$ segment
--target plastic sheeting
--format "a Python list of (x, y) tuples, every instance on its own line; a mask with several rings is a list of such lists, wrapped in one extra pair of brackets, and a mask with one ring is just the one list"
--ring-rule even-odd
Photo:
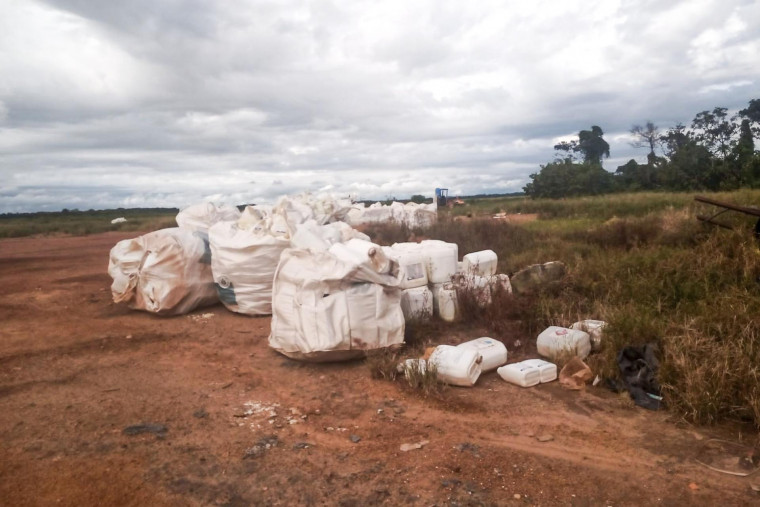
[(234, 221), (239, 219), (241, 214), (237, 207), (224, 204), (216, 204), (209, 202), (202, 202), (186, 207), (179, 212), (176, 217), (177, 224), (181, 228), (197, 231), (207, 234), (210, 227), (218, 222), (227, 221)]
[(378, 273), (371, 264), (340, 259), (328, 252), (316, 252), (298, 249), (288, 249), (283, 252), (274, 278), (273, 295), (273, 311), (269, 346), (290, 358), (314, 361), (329, 361), (344, 360), (364, 356), (367, 351), (402, 344), (404, 335), (404, 319), (400, 304), (401, 292), (399, 288), (400, 279), (398, 266), (393, 261), (389, 273)]
[(165, 315), (184, 314), (196, 308), (216, 303), (218, 299), (212, 276), (208, 243), (203, 234), (180, 228), (171, 228), (157, 231), (132, 239), (119, 241), (110, 251), (108, 273), (114, 279), (111, 288), (113, 299), (116, 303), (127, 302), (130, 308)]

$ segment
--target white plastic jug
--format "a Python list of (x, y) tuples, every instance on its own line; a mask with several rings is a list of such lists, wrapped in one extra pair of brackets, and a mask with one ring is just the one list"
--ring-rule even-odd
[(572, 324), (571, 329), (587, 332), (590, 336), (592, 350), (597, 351), (601, 349), (601, 345), (603, 334), (603, 328), (608, 324), (604, 321), (596, 320), (583, 320)]
[(444, 283), (439, 286), (434, 294), (434, 307), (437, 303), (437, 313), (440, 318), (447, 322), (453, 322), (456, 318), (458, 314), (458, 306), (457, 293), (452, 283)]
[(475, 350), (482, 356), (481, 367), (481, 371), (486, 372), (496, 369), (506, 363), (508, 354), (506, 346), (502, 342), (489, 337), (481, 337), (458, 345), (457, 348), (467, 348)]
[(557, 379), (557, 366), (554, 364), (541, 359), (530, 359), (522, 361), (522, 364), (535, 367), (539, 370), (540, 376), (540, 382), (543, 383), (550, 382)]
[(427, 319), (433, 317), (433, 297), (432, 292), (425, 286), (402, 290), (401, 307), (405, 320), (420, 319)]
[(422, 252), (427, 261), (428, 275), (429, 282), (434, 284), (439, 283), (450, 282), (452, 277), (457, 273), (458, 251), (458, 246), (453, 243), (448, 243), (437, 240), (426, 240), (421, 242)]
[(482, 371), (479, 363), (481, 358), (480, 354), (475, 349), (462, 348), (446, 345), (439, 345), (435, 349), (428, 360), (428, 364), (436, 365), (438, 379), (442, 382), (453, 385), (467, 387), (474, 386)]
[(505, 365), (497, 369), (497, 373), (503, 380), (524, 387), (529, 387), (534, 386), (540, 383), (540, 372), (538, 368), (522, 363), (514, 363)]
[(556, 360), (560, 356), (565, 354), (578, 356), (582, 361), (589, 355), (591, 348), (590, 338), (589, 334), (582, 331), (554, 326), (550, 326), (537, 337), (537, 350), (539, 354), (552, 360)]
[(470, 253), (463, 257), (462, 266), (463, 273), (469, 273), (482, 276), (491, 276), (496, 273), (497, 265), (497, 254), (491, 250), (482, 251)]
[(400, 285), (401, 289), (407, 289), (424, 286), (428, 284), (427, 271), (427, 265), (425, 257), (422, 254), (413, 252), (395, 251), (391, 248), (390, 256), (397, 261), (403, 273), (402, 279)]

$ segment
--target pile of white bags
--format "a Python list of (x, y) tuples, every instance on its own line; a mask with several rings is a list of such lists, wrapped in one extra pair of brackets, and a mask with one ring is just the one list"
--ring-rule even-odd
[(110, 252), (108, 272), (113, 279), (111, 289), (114, 302), (127, 302), (130, 308), (143, 310), (159, 314), (170, 315), (184, 314), (196, 308), (212, 304), (218, 301), (212, 277), (208, 244), (199, 233), (179, 228), (171, 228), (156, 231), (139, 237), (118, 242)]
[[(400, 305), (401, 292), (398, 265), (392, 261), (384, 262), (379, 256), (383, 251), (376, 245), (367, 250), (364, 245), (354, 243), (351, 247), (340, 245), (342, 253), (340, 258), (329, 251), (313, 251), (298, 249), (288, 249), (283, 252), (274, 277), (273, 296), (273, 312), (269, 345), (279, 352), (291, 358), (315, 361), (328, 361), (343, 360), (364, 356), (367, 351), (402, 344), (404, 335), (404, 319)], [(367, 255), (365, 262), (362, 257), (362, 251)]]
[(237, 207), (224, 204), (216, 204), (209, 202), (202, 202), (186, 207), (179, 212), (176, 217), (176, 222), (180, 228), (207, 233), (209, 228), (216, 223), (224, 221), (233, 221), (239, 219), (241, 214)]
[(437, 207), (435, 203), (429, 204), (419, 204), (411, 202), (405, 204), (393, 201), (390, 205), (384, 205), (378, 202), (366, 207), (361, 203), (354, 203), (347, 212), (344, 219), (349, 225), (356, 226), (365, 224), (382, 223), (386, 222), (404, 224), (411, 228), (427, 228), (437, 221)]

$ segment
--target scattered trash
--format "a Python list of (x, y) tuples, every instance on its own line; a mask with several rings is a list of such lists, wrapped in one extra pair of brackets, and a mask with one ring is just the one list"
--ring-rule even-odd
[(530, 359), (522, 361), (522, 364), (535, 367), (539, 370), (541, 383), (546, 383), (551, 382), (557, 379), (557, 365), (541, 359)]
[(460, 348), (448, 345), (438, 345), (430, 356), (428, 363), (436, 366), (438, 379), (442, 382), (452, 385), (467, 387), (472, 387), (477, 381), (482, 371), (480, 364), (482, 359), (480, 355), (476, 350), (469, 348)]
[(698, 451), (695, 461), (710, 470), (734, 476), (745, 477), (755, 474), (760, 468), (760, 452), (757, 448), (722, 439), (709, 439), (704, 442)]
[(111, 291), (115, 303), (127, 302), (130, 308), (165, 315), (185, 314), (196, 308), (209, 305), (218, 301), (210, 266), (210, 253), (207, 241), (201, 236), (190, 231), (178, 228), (170, 228), (152, 232), (136, 238), (119, 241), (110, 251), (108, 271), (113, 280)]
[(538, 353), (543, 356), (555, 361), (563, 356), (576, 356), (583, 360), (589, 355), (591, 349), (590, 338), (588, 334), (582, 331), (555, 326), (551, 326), (546, 329), (537, 337), (536, 344)]
[(216, 315), (212, 313), (202, 313), (204, 314), (196, 315), (191, 315), (190, 318), (195, 322), (203, 322), (208, 320), (214, 317)]
[(433, 303), (434, 314), (447, 322), (451, 322), (455, 321), (459, 314), (459, 307), (456, 289), (453, 283), (447, 282), (439, 284), (432, 285)]
[(524, 387), (531, 387), (540, 383), (540, 378), (541, 374), (539, 369), (534, 366), (532, 366), (522, 362), (505, 365), (497, 369), (497, 373), (503, 380)]
[(403, 452), (407, 452), (409, 451), (423, 448), (425, 445), (429, 444), (429, 440), (424, 440), (414, 443), (405, 443), (400, 446), (400, 450)]
[(601, 381), (601, 377), (598, 375), (597, 374), (592, 383), (592, 386), (596, 387)]
[(660, 387), (656, 377), (659, 366), (659, 362), (656, 357), (657, 346), (651, 343), (640, 347), (630, 346), (621, 349), (617, 357), (617, 361), (622, 377), (622, 382), (609, 381), (610, 386), (616, 391), (627, 390), (634, 401), (637, 405), (650, 410), (658, 410), (661, 404)]
[(465, 348), (475, 350), (480, 354), (482, 359), (480, 365), (482, 372), (487, 372), (498, 368), (506, 363), (508, 354), (506, 346), (500, 341), (487, 337), (481, 337), (458, 345), (457, 348)]
[(543, 442), (541, 443), (552, 441), (554, 440), (554, 436), (550, 434), (544, 434), (537, 436), (536, 439), (539, 442)]
[(132, 436), (150, 432), (159, 438), (164, 438), (168, 430), (166, 425), (154, 423), (143, 423), (129, 426), (123, 429), (123, 434)]
[(253, 458), (258, 457), (262, 455), (267, 451), (279, 444), (279, 438), (275, 435), (271, 435), (262, 438), (253, 446), (245, 450), (244, 454), (243, 459)]
[(307, 449), (311, 447), (314, 447), (314, 444), (307, 442), (298, 442), (293, 445), (293, 450)]
[(119, 218), (115, 218), (109, 223), (114, 224), (124, 223), (128, 221), (127, 220), (125, 217), (117, 217)]
[(589, 333), (591, 345), (591, 351), (599, 351), (601, 347), (603, 335), (603, 328), (608, 324), (604, 321), (596, 320), (584, 320), (573, 323), (570, 327), (570, 329), (579, 330)]
[(559, 381), (562, 386), (572, 390), (579, 390), (584, 388), (587, 382), (593, 378), (593, 374), (590, 368), (578, 357), (574, 357), (565, 364), (559, 374)]
[(352, 433), (349, 437), (350, 441), (353, 443), (358, 443), (360, 440), (361, 442), (361, 437), (357, 435), (353, 434)]
[(692, 482), (688, 484), (688, 486), (690, 490), (695, 491), (700, 489), (698, 485), (696, 483)]

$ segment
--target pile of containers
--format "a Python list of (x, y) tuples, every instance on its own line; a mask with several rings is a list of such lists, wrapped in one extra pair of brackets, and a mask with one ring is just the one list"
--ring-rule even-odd
[(465, 287), (474, 291), (476, 297), (482, 305), (490, 304), (492, 292), (498, 286), (511, 293), (511, 286), (507, 275), (496, 275), (497, 263), (497, 255), (491, 250), (476, 252), (465, 255), (462, 262), (458, 262), (458, 245), (438, 240), (424, 240), (420, 242), (397, 243), (389, 247), (383, 247), (385, 254), (399, 263), (402, 273), (402, 308), (406, 319), (429, 318), (435, 315), (448, 322), (454, 321), (458, 314), (457, 287)]

